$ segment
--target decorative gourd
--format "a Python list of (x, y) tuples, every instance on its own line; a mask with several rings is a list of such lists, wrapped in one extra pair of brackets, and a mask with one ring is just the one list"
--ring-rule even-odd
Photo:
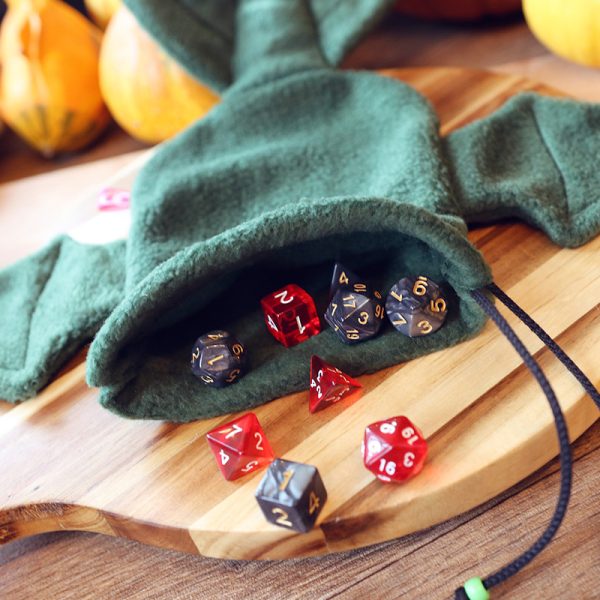
[(589, 66), (600, 67), (600, 2), (596, 0), (524, 0), (523, 7), (527, 22), (534, 35), (553, 52), (567, 59)]
[(77, 150), (87, 145), (99, 135), (109, 121), (109, 116), (103, 104), (98, 83), (98, 63), (101, 32), (78, 12), (59, 0), (8, 0), (8, 10), (0, 30), (0, 61), (2, 65), (0, 76), (0, 103), (3, 119), (16, 133), (45, 156), (50, 157), (57, 153)]
[(112, 17), (121, 5), (121, 0), (84, 0), (85, 6), (89, 14), (97, 25), (103, 29), (105, 29)]
[(186, 73), (175, 61), (168, 57), (139, 25), (132, 14), (123, 5), (113, 17), (105, 33), (102, 45), (100, 61), (100, 83), (103, 96), (115, 120), (132, 136), (149, 143), (156, 143), (171, 137), (196, 120), (204, 116), (220, 99), (215, 93)]
[(487, 17), (493, 17), (502, 16), (518, 12), (521, 6), (521, 0), (398, 0), (395, 9), (402, 13), (425, 19), (453, 21), (475, 21)]

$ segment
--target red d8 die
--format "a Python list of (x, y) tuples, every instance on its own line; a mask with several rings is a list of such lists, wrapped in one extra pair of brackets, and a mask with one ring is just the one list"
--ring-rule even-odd
[(361, 450), (365, 467), (374, 473), (376, 477), (385, 482), (402, 482), (419, 473), (423, 466), (427, 453), (427, 444), (421, 432), (403, 415), (374, 423), (366, 427)]
[(341, 370), (325, 362), (318, 356), (314, 355), (311, 359), (310, 375), (311, 379), (309, 394), (309, 409), (312, 414), (356, 393), (362, 386), (359, 381), (342, 372)]
[(290, 347), (304, 341), (320, 332), (320, 322), (313, 299), (306, 291), (294, 284), (289, 284), (283, 288), (263, 298), (261, 303), (267, 328), (276, 339), (286, 347)]
[(249, 413), (226, 424), (220, 426), (212, 430), (206, 435), (209, 446), (215, 456), (218, 465), (222, 473), (227, 480), (233, 480), (271, 463), (274, 458), (274, 454), (255, 414)]

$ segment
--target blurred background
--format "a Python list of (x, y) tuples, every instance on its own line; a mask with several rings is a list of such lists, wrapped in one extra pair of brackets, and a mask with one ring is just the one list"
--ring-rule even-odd
[[(0, 113), (2, 123), (0, 137), (0, 183), (119, 155), (149, 147), (172, 136), (198, 118), (202, 118), (219, 99), (217, 94), (191, 77), (157, 47), (119, 0), (11, 0), (0, 3)], [(456, 66), (491, 70), (530, 77), (580, 98), (600, 102), (600, 2), (591, 0), (399, 0), (387, 19), (350, 54), (343, 67), (377, 69), (396, 67)]]

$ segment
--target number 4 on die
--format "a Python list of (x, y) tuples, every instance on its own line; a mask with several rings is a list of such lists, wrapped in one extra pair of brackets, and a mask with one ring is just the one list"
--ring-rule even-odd
[(274, 454), (255, 413), (248, 413), (239, 418), (215, 428), (206, 435), (209, 446), (215, 457), (217, 464), (223, 475), (228, 480), (233, 480), (252, 472), (271, 463), (274, 458)]

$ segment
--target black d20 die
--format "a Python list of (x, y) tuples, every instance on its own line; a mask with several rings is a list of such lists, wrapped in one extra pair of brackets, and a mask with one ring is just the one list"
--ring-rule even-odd
[(337, 290), (330, 303), (325, 314), (325, 319), (342, 341), (349, 344), (355, 343), (372, 338), (379, 332), (384, 314), (384, 310), (381, 295), (378, 291), (369, 292), (365, 284), (356, 283), (353, 288), (342, 287)]
[(257, 501), (267, 520), (276, 525), (302, 532), (307, 532), (311, 530), (327, 498), (327, 493), (318, 471), (315, 466), (279, 459), (275, 459), (268, 468), (255, 493)]
[(196, 340), (192, 353), (191, 367), (193, 374), (205, 384), (215, 387), (223, 387), (236, 381), (244, 373), (246, 358), (246, 352), (244, 346), (227, 331), (217, 330), (205, 334)]
[(330, 288), (329, 299), (331, 300), (337, 291), (339, 289), (343, 287), (352, 289), (356, 284), (359, 289), (354, 291), (359, 291), (362, 289), (366, 290), (366, 284), (354, 273), (341, 264), (336, 262), (334, 268)]
[(385, 309), (388, 317), (394, 327), (403, 334), (412, 337), (424, 336), (437, 331), (443, 324), (447, 315), (447, 304), (441, 293), (440, 286), (430, 279), (424, 276), (401, 278), (391, 289), (386, 300)]

